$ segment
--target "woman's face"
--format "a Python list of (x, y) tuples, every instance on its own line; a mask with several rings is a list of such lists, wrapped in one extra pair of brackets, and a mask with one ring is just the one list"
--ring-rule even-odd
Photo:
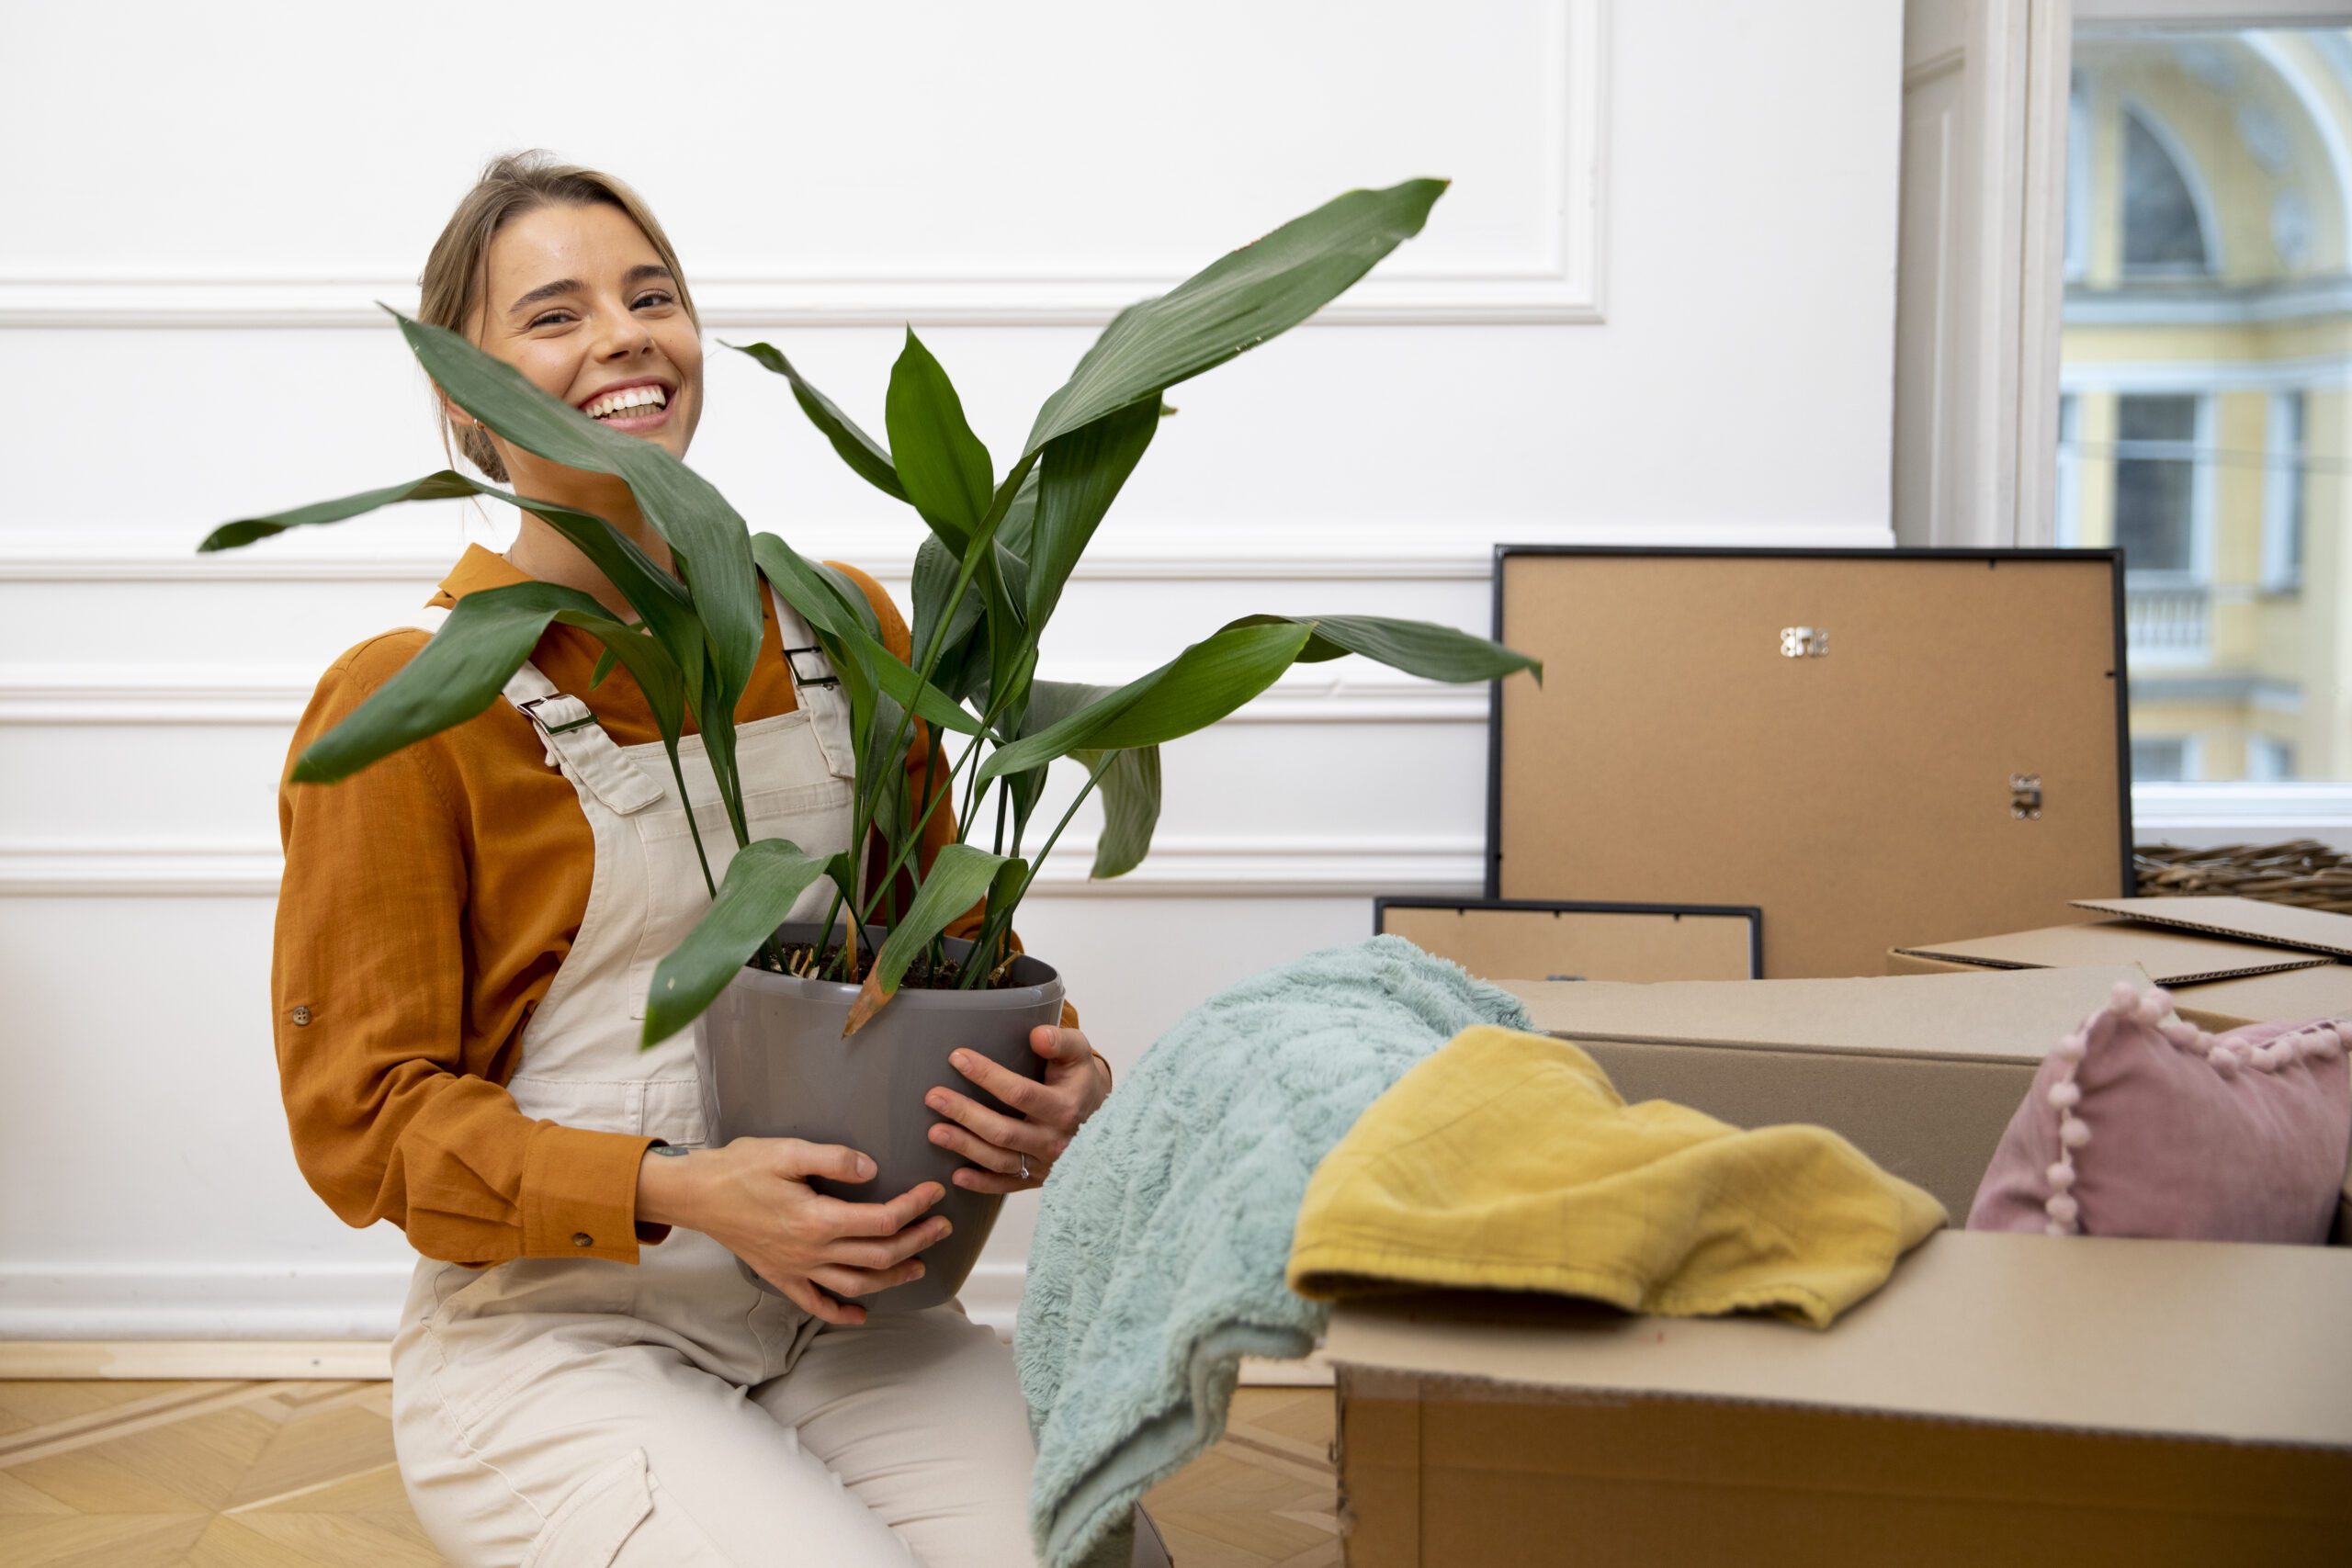
[[(487, 259), (486, 289), (471, 324), (475, 342), (488, 353), (514, 366), (539, 388), (613, 428), (661, 445), (683, 458), (699, 420), (703, 355), (698, 330), (679, 301), (676, 280), (630, 217), (608, 204), (546, 205), (512, 219), (493, 237)], [(617, 480), (579, 473), (492, 437), (519, 493), (554, 499), (582, 485), (603, 490)]]

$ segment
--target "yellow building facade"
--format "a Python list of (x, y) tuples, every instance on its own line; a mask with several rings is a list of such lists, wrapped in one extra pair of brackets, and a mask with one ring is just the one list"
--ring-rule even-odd
[(2135, 778), (2213, 781), (2352, 778), (2352, 640), (2341, 624), (2348, 573), (2341, 525), (2352, 384), (2352, 32), (2334, 30), (2077, 38), (2071, 121), (2057, 509), (2059, 543), (2125, 548)]

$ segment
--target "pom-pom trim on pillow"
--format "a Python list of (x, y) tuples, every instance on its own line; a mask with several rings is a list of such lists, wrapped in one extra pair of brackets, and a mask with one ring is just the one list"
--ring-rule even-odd
[[(2345, 1053), (2346, 1025), (2336, 1020), (2317, 1021), (2253, 1048), (2201, 1030), (2177, 1014), (2172, 994), (2159, 988), (2142, 995), (2128, 982), (2118, 981), (2108, 1010), (2150, 1028), (2180, 1051), (2205, 1058), (2217, 1075), (2229, 1079), (2243, 1071), (2274, 1073), (2300, 1060), (2327, 1061)], [(2059, 1158), (2046, 1169), (2045, 1231), (2053, 1235), (2080, 1234), (2080, 1205), (2073, 1191), (2077, 1180), (2077, 1156), (2092, 1143), (2092, 1128), (2080, 1112), (2083, 1093), (2075, 1077), (2087, 1052), (2089, 1032), (2099, 1015), (2095, 1015), (2052, 1048), (2064, 1066), (2047, 1092), (2048, 1102), (2059, 1112)]]

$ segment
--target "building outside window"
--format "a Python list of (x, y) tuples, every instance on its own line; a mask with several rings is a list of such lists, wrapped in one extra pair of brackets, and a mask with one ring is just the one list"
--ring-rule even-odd
[(2084, 26), (2075, 31), (2068, 137), (2065, 281), (2054, 517), (2060, 544), (2121, 547), (2125, 554), (2133, 774), (2139, 782), (2352, 780), (2352, 626), (2335, 608), (2352, 603), (2352, 565), (2342, 550), (2347, 388), (2352, 388), (2352, 28), (2305, 28), (2183, 32)]
[(2194, 782), (2192, 768), (2192, 743), (2189, 739), (2181, 737), (2142, 737), (2134, 735), (2131, 744), (2131, 758), (2134, 783), (2168, 782)]

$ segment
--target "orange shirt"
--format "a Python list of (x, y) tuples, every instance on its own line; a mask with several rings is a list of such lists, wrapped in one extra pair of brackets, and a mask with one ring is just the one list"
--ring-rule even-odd
[[(272, 984), (277, 1053), (295, 1155), (312, 1189), (349, 1224), (392, 1219), (424, 1256), (471, 1264), (537, 1256), (594, 1256), (635, 1262), (639, 1241), (659, 1241), (667, 1229), (635, 1223), (636, 1177), (649, 1137), (574, 1128), (525, 1117), (502, 1086), (516, 1069), (522, 1032), (570, 949), (586, 908), (594, 867), (594, 839), (571, 782), (550, 766), (532, 722), (502, 699), (482, 713), (330, 785), (279, 784), (278, 807), (285, 866), (276, 924)], [(551, 625), (531, 660), (559, 690), (582, 699), (618, 746), (660, 740), (642, 691), (622, 668), (590, 685), (602, 646), (584, 631)], [(296, 730), (287, 766), (414, 656), (428, 637), (412, 628), (383, 634), (353, 647), (325, 672)], [(772, 606), (763, 592), (763, 645), (737, 721), (771, 717), (797, 706)], [(471, 546), (428, 604), (446, 606), (469, 592), (528, 580), (500, 555)], [(885, 592), (866, 575), (844, 567), (872, 602), (891, 651), (910, 657), (910, 632)], [(949, 804), (930, 818), (919, 859), (925, 867), (956, 830)], [(919, 725), (907, 763), (919, 796), (929, 753)], [(978, 909), (950, 931), (968, 935)]]

